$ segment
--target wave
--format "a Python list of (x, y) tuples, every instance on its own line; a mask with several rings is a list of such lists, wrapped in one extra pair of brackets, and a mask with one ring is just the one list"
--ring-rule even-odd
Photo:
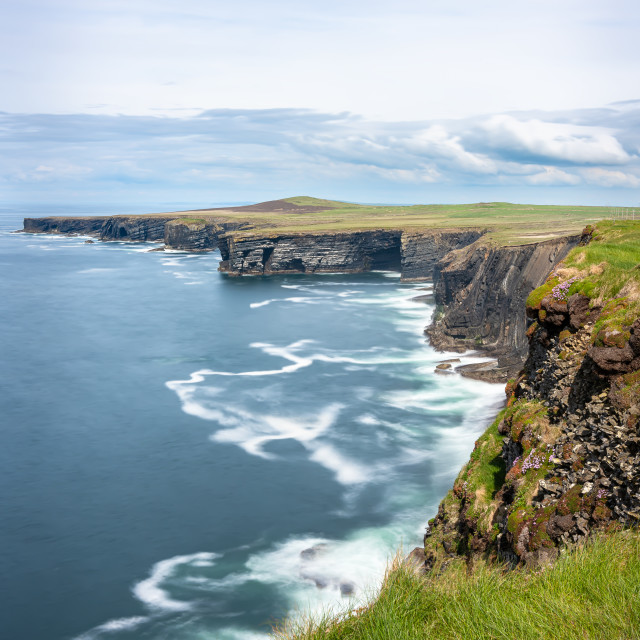
[(172, 598), (166, 588), (162, 588), (162, 583), (169, 582), (178, 570), (186, 566), (193, 567), (211, 567), (218, 554), (207, 552), (194, 553), (196, 554), (177, 556), (157, 563), (153, 566), (150, 577), (133, 586), (133, 595), (150, 609), (158, 609), (166, 611), (185, 611), (191, 608), (191, 603)]

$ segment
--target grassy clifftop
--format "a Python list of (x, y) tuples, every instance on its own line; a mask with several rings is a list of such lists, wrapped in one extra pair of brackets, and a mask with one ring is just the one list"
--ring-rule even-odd
[(426, 576), (418, 574), (405, 564), (396, 563), (389, 571), (376, 602), (355, 612), (312, 622), (293, 624), (274, 633), (278, 640), (559, 640), (629, 640), (637, 637), (640, 630), (640, 534), (628, 531), (594, 539), (589, 544), (566, 555), (551, 569), (537, 574), (520, 570), (505, 573), (500, 566), (482, 565), (470, 574), (462, 559), (455, 560)]
[[(364, 205), (301, 196), (235, 208), (202, 210), (197, 212), (197, 217), (240, 222), (247, 224), (247, 229), (235, 234), (258, 233), (295, 233), (351, 231), (373, 229), (390, 229), (413, 230), (437, 228), (475, 228), (487, 230), (493, 240), (499, 243), (520, 244), (558, 236), (578, 233), (586, 225), (607, 216), (609, 212), (605, 207), (564, 206), (515, 204), (500, 202), (453, 205), (416, 205), (410, 206)], [(178, 215), (193, 217), (195, 212), (178, 212)]]

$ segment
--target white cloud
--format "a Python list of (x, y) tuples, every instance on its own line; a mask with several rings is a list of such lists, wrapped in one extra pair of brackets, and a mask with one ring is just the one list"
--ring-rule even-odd
[(414, 183), (418, 184), (422, 183), (431, 184), (443, 181), (445, 177), (434, 167), (428, 167), (425, 166), (414, 169), (389, 169), (378, 167), (374, 167), (374, 172), (382, 178), (393, 182), (408, 183)]
[(526, 177), (525, 179), (527, 183), (534, 185), (552, 186), (557, 185), (575, 185), (581, 182), (580, 177), (557, 168), (547, 166), (543, 171)]
[(581, 171), (589, 183), (605, 187), (621, 187), (634, 188), (640, 186), (640, 178), (632, 174), (620, 171), (616, 171), (599, 168), (591, 168)]
[(537, 119), (522, 121), (510, 115), (495, 115), (483, 124), (483, 128), (488, 137), (489, 147), (502, 150), (508, 154), (521, 153), (528, 156), (551, 159), (560, 162), (583, 164), (622, 164), (628, 162), (631, 158), (614, 135), (602, 128), (560, 123), (545, 122)]
[(409, 150), (423, 156), (450, 160), (456, 169), (469, 172), (491, 174), (497, 171), (496, 163), (484, 155), (471, 153), (463, 147), (458, 136), (452, 135), (441, 125), (434, 125), (428, 128), (418, 132), (406, 140), (398, 139), (393, 141), (403, 146)]
[(60, 164), (53, 166), (41, 164), (32, 169), (20, 170), (14, 173), (15, 177), (22, 182), (36, 182), (53, 181), (67, 179), (81, 179), (93, 172), (92, 168), (70, 164)]

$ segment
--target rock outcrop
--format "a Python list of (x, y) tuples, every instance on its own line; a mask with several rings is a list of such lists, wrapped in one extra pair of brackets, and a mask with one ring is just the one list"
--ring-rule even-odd
[(27, 233), (56, 233), (70, 235), (89, 235), (94, 236), (104, 241), (126, 241), (139, 242), (152, 241), (157, 242), (163, 240), (165, 224), (172, 219), (171, 216), (135, 215), (131, 216), (60, 217), (25, 218), (23, 231)]
[[(603, 291), (609, 290), (610, 277), (597, 278), (609, 265), (593, 269), (584, 253), (571, 255), (571, 268), (558, 267), (545, 283), (529, 296), (527, 303), (529, 349), (526, 363), (519, 377), (507, 384), (507, 406), (476, 444), (473, 453), (440, 506), (437, 516), (430, 521), (425, 540), (426, 566), (459, 554), (469, 561), (497, 559), (538, 568), (554, 561), (562, 547), (580, 542), (594, 530), (609, 530), (640, 522), (640, 309), (634, 294), (602, 300)], [(638, 278), (630, 271), (626, 291), (634, 292)], [(626, 251), (634, 251), (632, 237)], [(567, 279), (567, 272), (578, 274)]]
[(457, 351), (478, 349), (498, 358), (498, 368), (492, 372), (493, 380), (505, 380), (520, 369), (527, 351), (525, 301), (530, 291), (543, 283), (553, 268), (580, 240), (579, 235), (519, 246), (491, 246), (482, 239), (461, 249), (452, 251), (436, 264), (434, 273), (435, 299), (438, 310), (427, 332), (433, 345), (439, 349)]
[(279, 235), (226, 234), (219, 238), (219, 246), (223, 260), (219, 269), (233, 275), (253, 274), (359, 272), (378, 269), (401, 271), (401, 231), (374, 230), (352, 232)]
[(438, 230), (418, 232), (403, 232), (401, 238), (401, 274), (404, 281), (432, 279), (437, 265), (449, 252), (470, 245), (482, 236), (482, 231), (470, 229), (471, 230)]
[(71, 235), (90, 235), (98, 237), (103, 226), (109, 216), (94, 216), (90, 217), (58, 217), (24, 218), (23, 231), (27, 233), (45, 233)]
[(405, 232), (397, 230), (372, 230), (336, 233), (316, 233), (281, 235), (230, 234), (220, 238), (219, 245), (223, 259), (221, 270), (233, 275), (288, 273), (340, 272), (360, 272), (378, 269), (400, 271), (404, 280), (431, 279), (437, 263), (452, 250), (471, 244), (482, 235), (479, 230), (438, 230), (418, 232)]

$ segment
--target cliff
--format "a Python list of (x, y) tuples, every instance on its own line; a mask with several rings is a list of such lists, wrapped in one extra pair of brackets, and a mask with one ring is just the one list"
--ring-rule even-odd
[(375, 269), (400, 270), (400, 231), (366, 231), (359, 232), (277, 235), (243, 235), (228, 234), (220, 237), (219, 243), (222, 259), (220, 270), (234, 275), (257, 274), (335, 272), (359, 272)]
[(433, 323), (426, 331), (435, 347), (442, 350), (459, 351), (478, 349), (497, 358), (499, 366), (490, 372), (492, 379), (505, 381), (520, 369), (527, 351), (526, 324), (524, 304), (530, 291), (544, 282), (555, 264), (565, 256), (571, 248), (578, 244), (580, 237), (574, 236), (517, 246), (497, 246), (489, 244), (482, 239), (461, 249), (451, 251), (434, 267), (435, 299), (438, 310)]
[(71, 235), (90, 235), (99, 237), (101, 229), (108, 217), (104, 216), (95, 216), (91, 217), (58, 217), (24, 218), (23, 231), (27, 233), (47, 233)]
[[(426, 566), (463, 555), (469, 561), (498, 559), (537, 567), (554, 561), (562, 547), (576, 543), (598, 530), (607, 531), (640, 521), (640, 307), (640, 224), (629, 223), (600, 223), (555, 269), (547, 281), (527, 298), (527, 314), (530, 320), (528, 357), (521, 375), (507, 385), (508, 405), (481, 438), (429, 526), (425, 539)], [(593, 241), (585, 243), (593, 232)]]
[(292, 273), (341, 272), (359, 272), (379, 269), (400, 271), (404, 279), (431, 279), (435, 265), (450, 251), (470, 244), (482, 236), (479, 230), (439, 230), (416, 232), (404, 232), (400, 230), (368, 230), (337, 233), (321, 232), (302, 234), (227, 234), (219, 238), (219, 246), (223, 260), (219, 269), (233, 275)]
[(526, 350), (525, 321), (522, 305), (528, 291), (542, 282), (552, 267), (577, 241), (577, 237), (565, 237), (520, 246), (492, 245), (486, 239), (486, 231), (478, 228), (448, 229), (380, 229), (339, 231), (312, 230), (302, 233), (278, 233), (271, 229), (258, 230), (266, 222), (241, 218), (254, 215), (285, 216), (316, 215), (320, 208), (277, 201), (231, 210), (207, 210), (182, 214), (80, 218), (55, 218), (25, 219), (25, 232), (90, 234), (104, 241), (164, 241), (166, 249), (202, 252), (220, 248), (222, 259), (220, 270), (233, 276), (303, 273), (360, 272), (379, 269), (400, 271), (403, 280), (434, 279), (436, 303), (439, 309), (434, 323), (427, 331), (434, 347), (445, 350), (483, 350), (498, 359), (497, 366), (484, 371), (462, 371), (465, 375), (503, 381), (521, 367)]
[(139, 242), (163, 240), (165, 224), (173, 218), (169, 216), (135, 215), (133, 216), (113, 216), (25, 218), (23, 231), (27, 233), (54, 233), (70, 235), (90, 235), (105, 241), (128, 241)]

